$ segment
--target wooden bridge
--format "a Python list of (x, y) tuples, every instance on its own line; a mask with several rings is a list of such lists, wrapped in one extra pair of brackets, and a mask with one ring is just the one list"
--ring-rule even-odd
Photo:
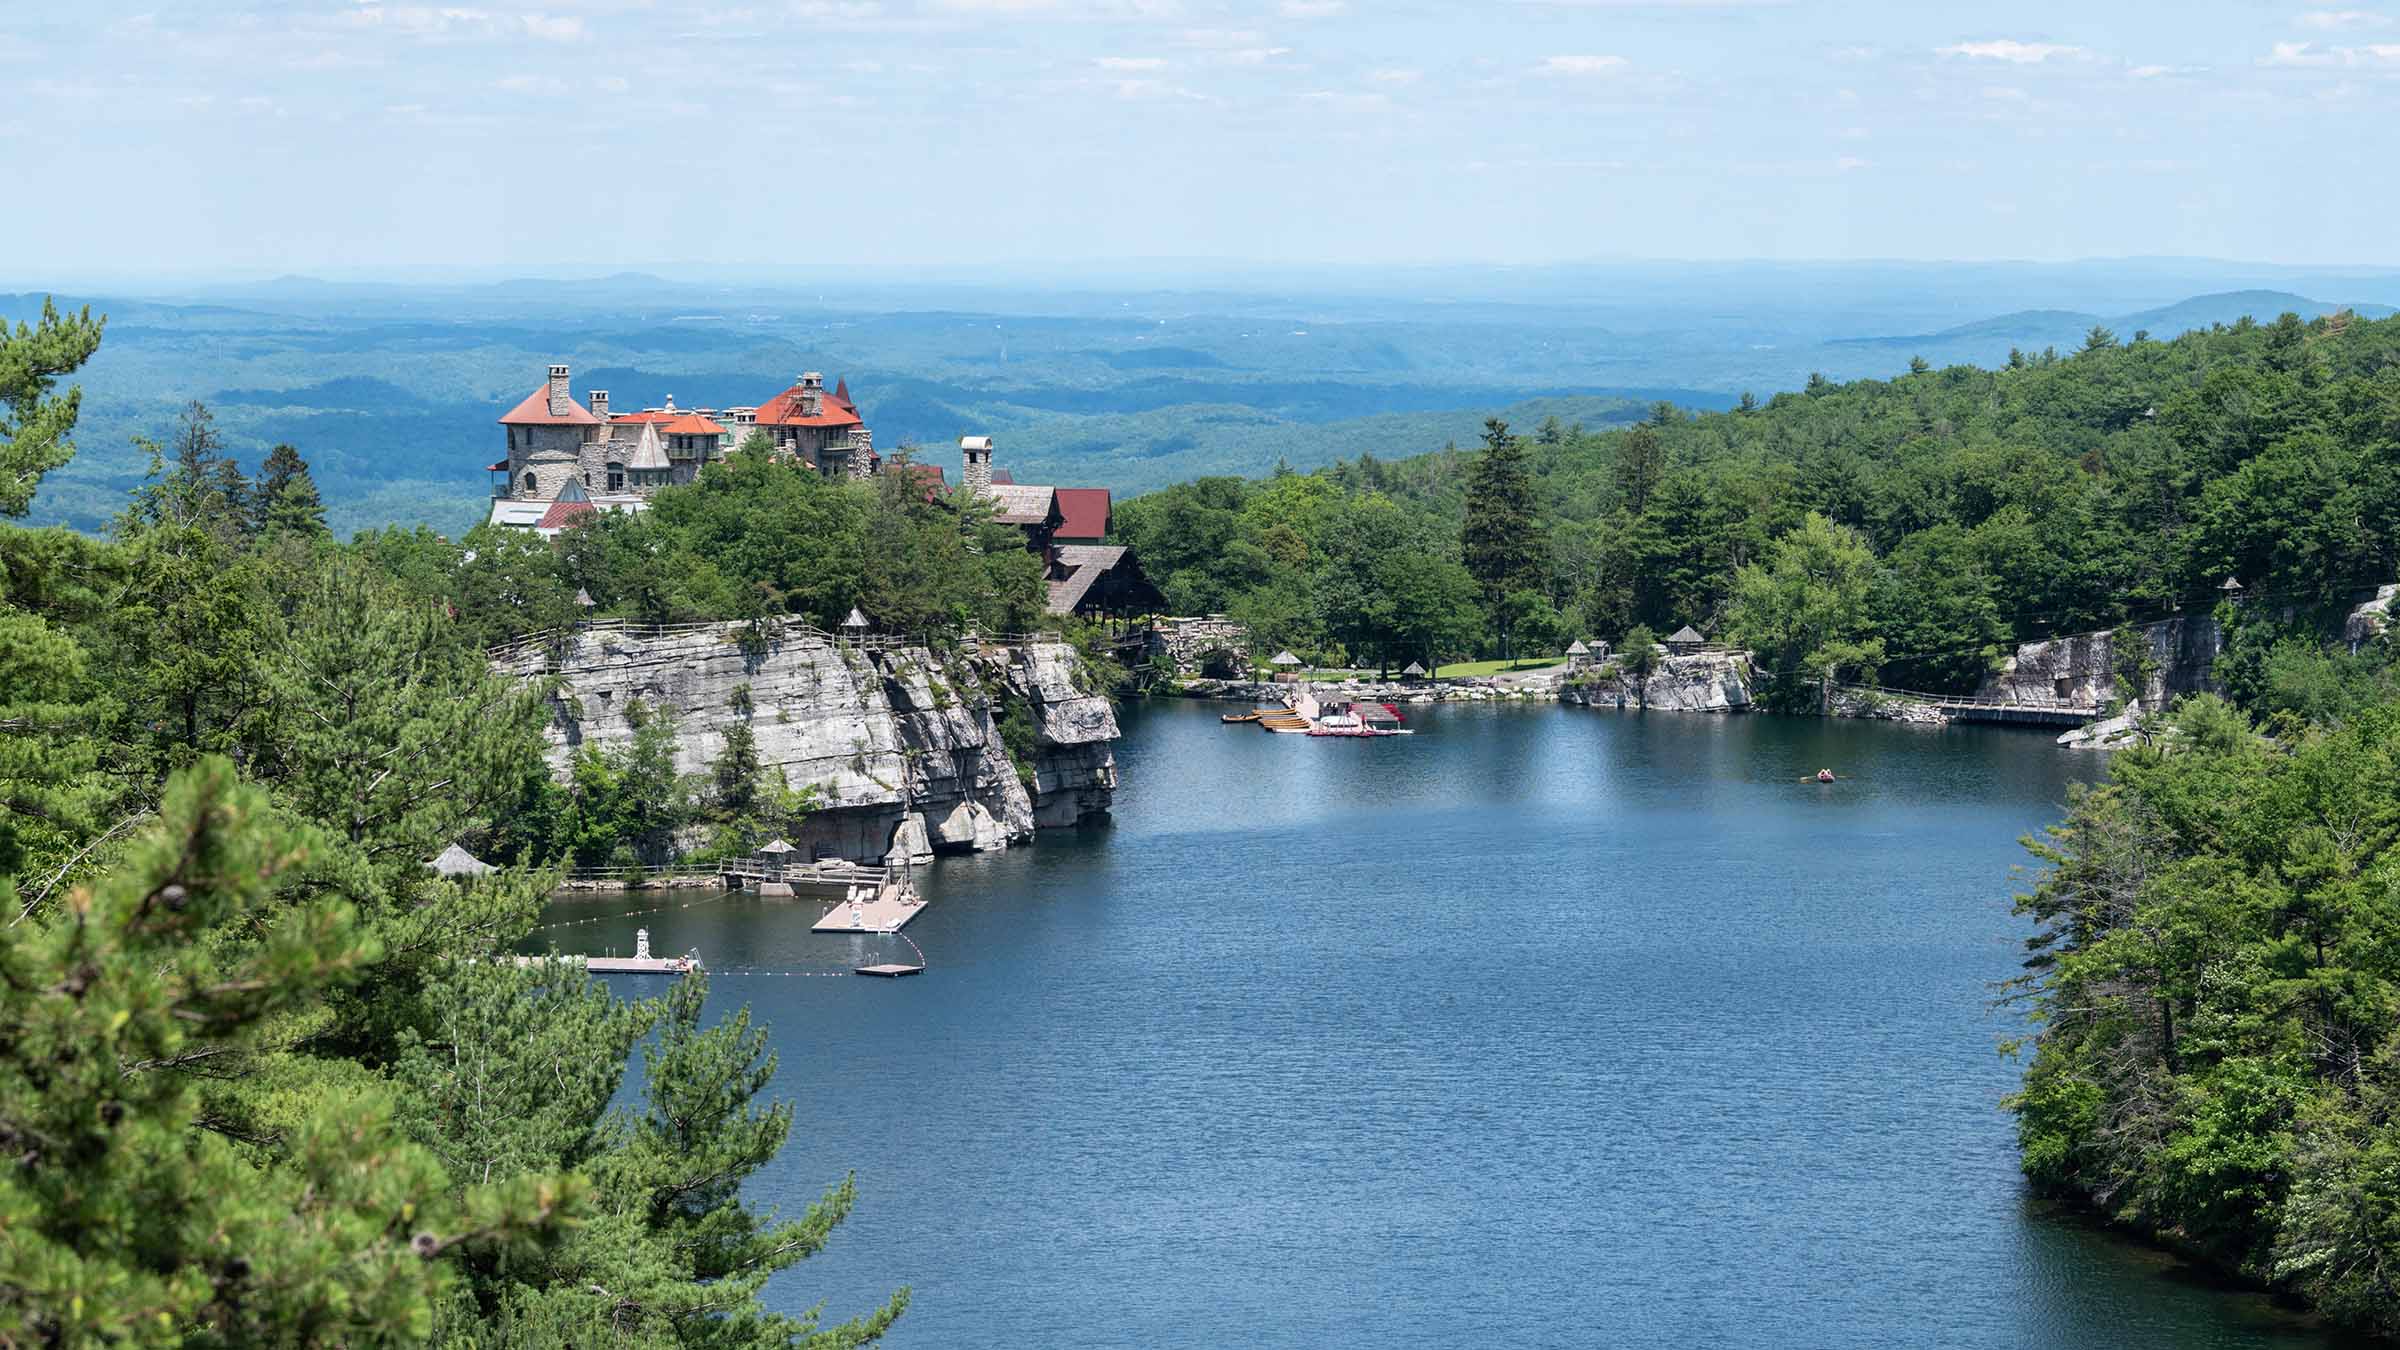
[(2060, 699), (2032, 699), (2009, 697), (1946, 695), (1875, 686), (1849, 685), (1841, 687), (1847, 692), (1932, 705), (1949, 720), (2049, 727), (2078, 727), (2100, 718), (2104, 711), (2095, 705)]

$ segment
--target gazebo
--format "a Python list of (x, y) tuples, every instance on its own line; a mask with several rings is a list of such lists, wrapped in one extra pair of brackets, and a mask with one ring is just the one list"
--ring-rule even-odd
[(1278, 668), (1275, 678), (1280, 680), (1292, 677), (1297, 668), (1305, 664), (1295, 655), (1287, 649), (1279, 652), (1271, 658), (1269, 664)]
[(1427, 672), (1421, 664), (1413, 660), (1401, 671), (1401, 677), (1404, 683), (1414, 683), (1422, 681), (1427, 677)]
[(848, 635), (855, 636), (863, 634), (868, 626), (868, 622), (859, 609), (855, 605), (842, 622), (841, 626)]
[(1567, 649), (1568, 665), (1574, 669), (1582, 669), (1591, 665), (1591, 648), (1580, 638), (1573, 641)]
[(1687, 654), (1698, 651), (1707, 645), (1705, 637), (1687, 624), (1665, 640), (1664, 645), (1671, 654)]
[(495, 867), (474, 857), (458, 844), (454, 843), (425, 865), (441, 876), (454, 879), (484, 876), (497, 871)]

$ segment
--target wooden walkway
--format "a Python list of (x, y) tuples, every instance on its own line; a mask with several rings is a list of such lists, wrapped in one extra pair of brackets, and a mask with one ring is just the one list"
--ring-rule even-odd
[(1845, 685), (1846, 691), (1931, 705), (1952, 721), (2061, 727), (2078, 727), (2102, 717), (2101, 708), (2062, 700), (2032, 700), (1935, 694), (1877, 686)]

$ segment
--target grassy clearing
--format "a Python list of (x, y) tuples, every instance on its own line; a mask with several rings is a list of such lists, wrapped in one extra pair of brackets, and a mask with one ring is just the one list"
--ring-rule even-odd
[(1438, 678), (1478, 677), (1551, 667), (1562, 663), (1566, 659), (1562, 654), (1521, 658), (1513, 661), (1498, 660), (1452, 664), (1439, 667), (1435, 673)]

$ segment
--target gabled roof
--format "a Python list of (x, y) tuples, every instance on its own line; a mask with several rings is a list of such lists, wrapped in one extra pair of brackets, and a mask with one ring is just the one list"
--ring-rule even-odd
[(1018, 525), (1039, 525), (1049, 522), (1056, 508), (1056, 492), (1051, 486), (1043, 485), (995, 484), (984, 494), (995, 503), (994, 520), (999, 523)]
[(503, 425), (600, 425), (600, 420), (581, 404), (569, 397), (566, 413), (553, 415), (549, 409), (549, 386), (545, 383), (498, 421)]
[(1707, 640), (1691, 627), (1686, 625), (1668, 638), (1667, 642), (1677, 644), (1704, 644)]
[(1060, 488), (1055, 489), (1057, 507), (1062, 520), (1057, 533), (1073, 538), (1102, 539), (1108, 532), (1111, 520), (1111, 494), (1108, 488)]
[(722, 435), (725, 429), (713, 420), (696, 413), (685, 413), (662, 425), (660, 429), (663, 433), (673, 435)]

